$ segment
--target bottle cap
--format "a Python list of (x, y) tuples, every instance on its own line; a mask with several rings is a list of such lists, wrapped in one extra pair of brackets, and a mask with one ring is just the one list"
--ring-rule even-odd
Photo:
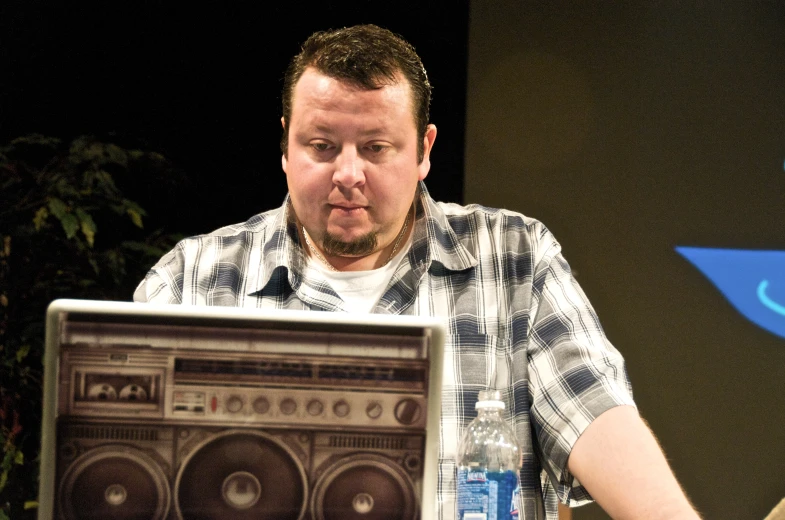
[(501, 398), (501, 392), (496, 390), (479, 391), (478, 401), (475, 405), (475, 409), (484, 408), (504, 409), (505, 405)]

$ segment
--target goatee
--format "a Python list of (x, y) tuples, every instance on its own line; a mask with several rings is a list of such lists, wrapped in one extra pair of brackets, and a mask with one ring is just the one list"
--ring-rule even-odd
[(341, 240), (331, 233), (326, 232), (322, 241), (322, 249), (327, 255), (334, 256), (365, 256), (374, 252), (378, 243), (378, 239), (377, 232), (372, 231), (354, 240), (347, 242)]

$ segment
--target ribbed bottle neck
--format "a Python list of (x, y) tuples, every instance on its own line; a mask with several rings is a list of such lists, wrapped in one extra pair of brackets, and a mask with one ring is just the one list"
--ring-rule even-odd
[(495, 417), (502, 418), (502, 409), (498, 408), (489, 408), (481, 407), (477, 409), (478, 417), (485, 418), (491, 418)]

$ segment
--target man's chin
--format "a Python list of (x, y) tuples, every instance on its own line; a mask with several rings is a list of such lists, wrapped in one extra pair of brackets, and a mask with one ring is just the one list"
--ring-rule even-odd
[(376, 232), (370, 232), (353, 239), (348, 240), (328, 232), (325, 235), (322, 242), (322, 248), (326, 254), (333, 256), (352, 256), (356, 257), (365, 256), (371, 253), (376, 249), (378, 241)]

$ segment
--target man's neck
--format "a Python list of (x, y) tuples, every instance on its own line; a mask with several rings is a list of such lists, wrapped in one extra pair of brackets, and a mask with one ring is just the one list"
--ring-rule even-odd
[(306, 253), (323, 264), (330, 270), (341, 271), (365, 271), (377, 269), (387, 264), (399, 251), (401, 246), (406, 243), (414, 225), (414, 212), (410, 209), (399, 232), (390, 244), (381, 249), (364, 256), (346, 256), (326, 254), (313, 240), (302, 225), (299, 226), (302, 240), (306, 245)]

